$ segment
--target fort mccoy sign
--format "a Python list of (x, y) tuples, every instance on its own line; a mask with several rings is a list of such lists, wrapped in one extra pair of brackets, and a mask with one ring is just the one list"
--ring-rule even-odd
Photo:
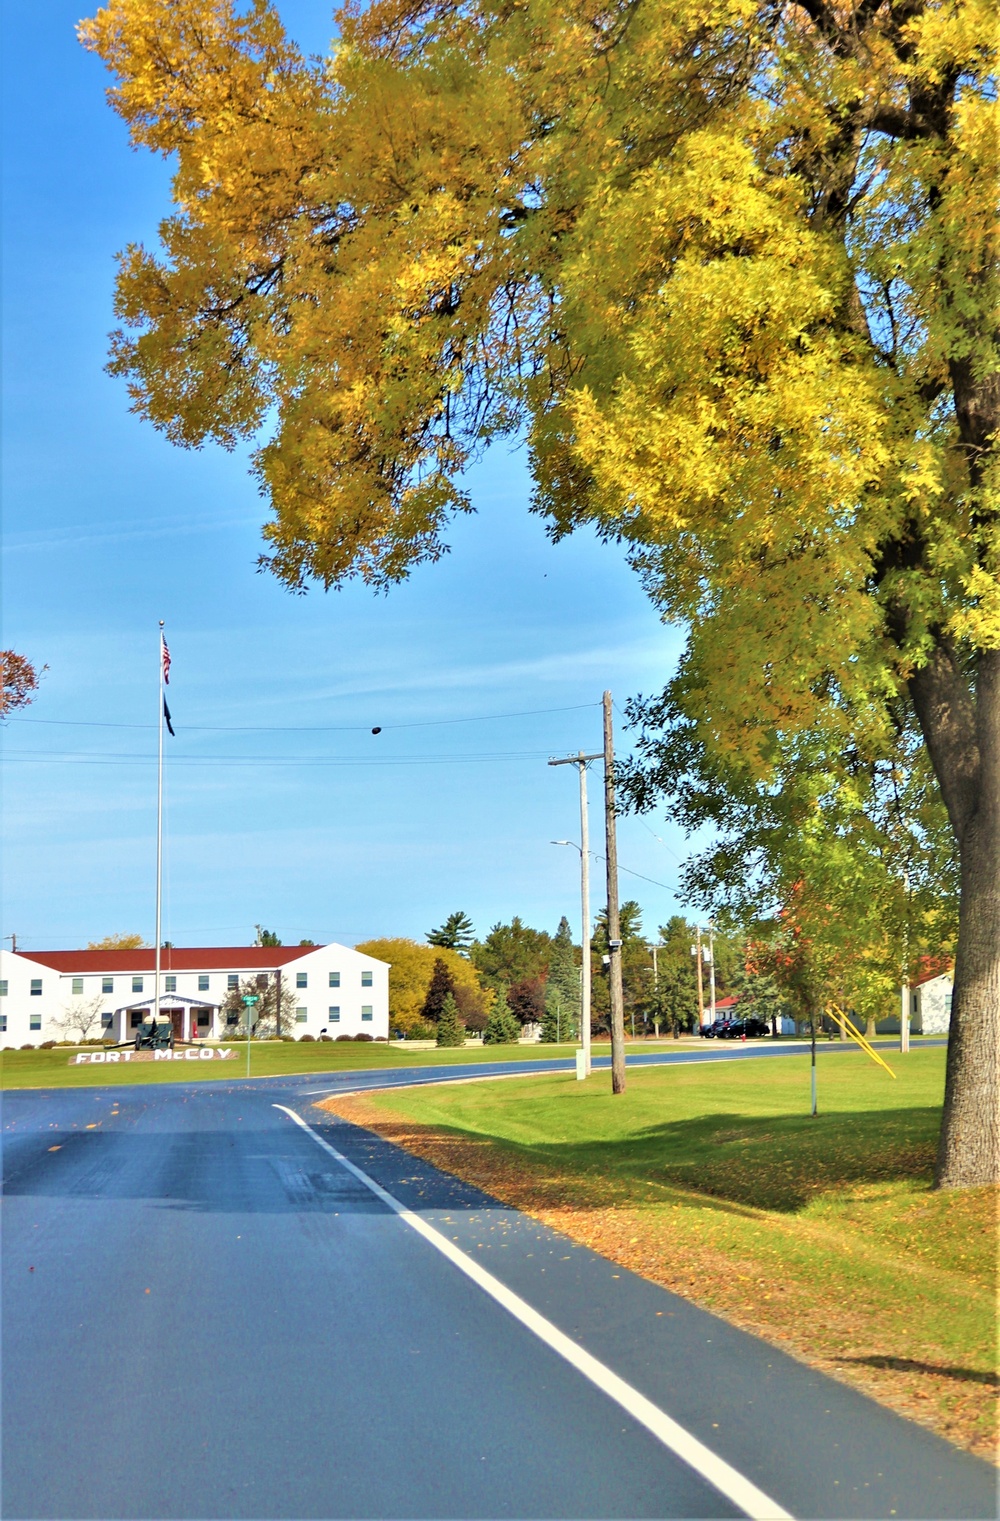
[(104, 1051), (79, 1052), (69, 1058), (69, 1065), (94, 1064), (113, 1064), (125, 1062), (201, 1061), (233, 1058), (236, 1053), (232, 1048), (206, 1047), (192, 1047), (183, 1051), (169, 1049), (136, 1051), (132, 1049)]

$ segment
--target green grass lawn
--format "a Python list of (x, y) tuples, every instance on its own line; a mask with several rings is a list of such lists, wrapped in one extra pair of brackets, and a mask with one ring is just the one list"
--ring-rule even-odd
[[(441, 1064), (446, 1065), (571, 1057), (574, 1047), (550, 1045), (498, 1046), (471, 1045), (455, 1049), (407, 1049), (393, 1045), (333, 1041), (310, 1043), (266, 1041), (251, 1044), (251, 1076), (256, 1077), (292, 1076), (300, 1074)], [(236, 1057), (226, 1061), (182, 1061), (70, 1066), (70, 1048), (24, 1051), (0, 1050), (0, 1089), (35, 1087), (87, 1086), (175, 1081), (185, 1082), (238, 1079), (246, 1075), (246, 1047), (244, 1042), (232, 1042)]]
[(943, 1048), (890, 1055), (895, 1081), (861, 1054), (819, 1051), (819, 1117), (810, 1118), (808, 1057), (631, 1071), (625, 1096), (614, 1097), (603, 1072), (584, 1084), (560, 1074), (503, 1082), (411, 1089), (334, 1102), (337, 1107), (644, 1273), (786, 1345), (977, 1450), (986, 1451), (992, 1441), (996, 1383), (996, 1192), (989, 1190), (937, 1193), (930, 1188), (944, 1080)]

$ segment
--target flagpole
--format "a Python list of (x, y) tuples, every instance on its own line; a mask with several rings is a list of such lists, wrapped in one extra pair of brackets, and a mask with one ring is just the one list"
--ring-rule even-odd
[(159, 675), (158, 692), (159, 699), (158, 714), (158, 776), (157, 809), (156, 882), (154, 1021), (159, 1025), (161, 973), (161, 896), (162, 874), (162, 814), (163, 766), (164, 681), (163, 634), (164, 621), (160, 619), (158, 647)]

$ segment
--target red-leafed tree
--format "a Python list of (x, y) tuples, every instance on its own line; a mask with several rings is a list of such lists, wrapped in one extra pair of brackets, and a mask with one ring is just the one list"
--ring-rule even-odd
[(38, 688), (41, 675), (48, 667), (36, 668), (27, 658), (10, 649), (0, 651), (0, 719), (5, 718), (12, 712), (31, 703)]

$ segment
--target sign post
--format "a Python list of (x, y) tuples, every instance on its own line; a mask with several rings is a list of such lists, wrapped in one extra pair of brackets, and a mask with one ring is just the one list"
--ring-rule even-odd
[(242, 1001), (247, 1008), (247, 1077), (250, 1078), (252, 1025), (255, 1021), (255, 1011), (254, 1007), (258, 1001), (258, 995), (244, 995)]

